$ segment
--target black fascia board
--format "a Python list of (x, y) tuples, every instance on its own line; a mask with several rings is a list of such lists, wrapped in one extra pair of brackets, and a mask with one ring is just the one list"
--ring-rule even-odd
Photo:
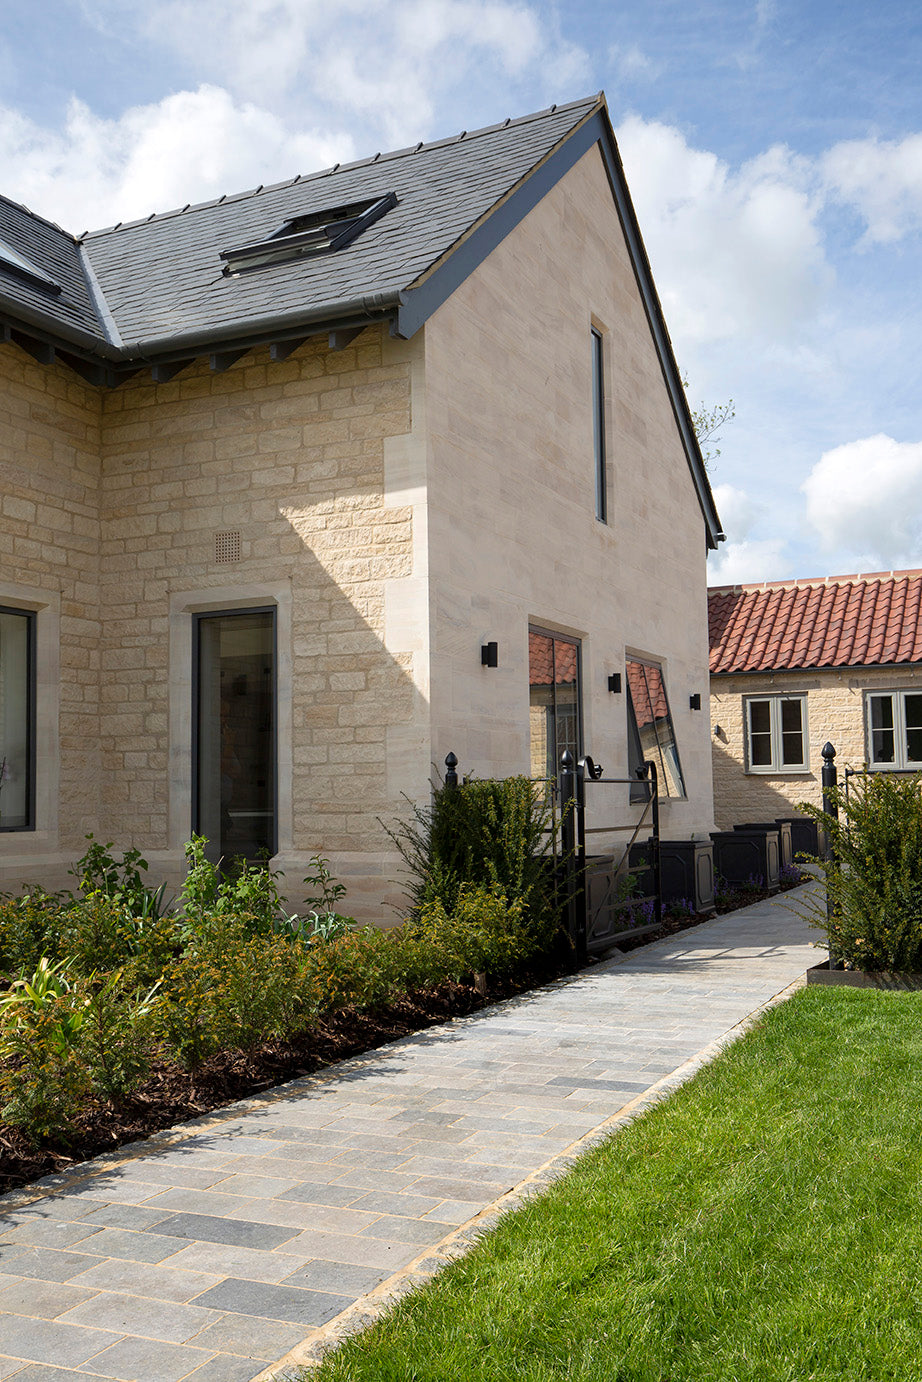
[(90, 358), (119, 359), (119, 352), (100, 336), (72, 324), (58, 320), (47, 313), (34, 309), (27, 304), (13, 300), (0, 293), (0, 320), (39, 339)]
[(394, 333), (409, 339), (595, 143), (599, 145), (653, 340), (705, 524), (707, 547), (713, 551), (724, 537), (677, 366), (612, 129), (604, 105), (600, 104), (508, 197), (417, 286), (407, 288), (407, 302), (397, 310)]

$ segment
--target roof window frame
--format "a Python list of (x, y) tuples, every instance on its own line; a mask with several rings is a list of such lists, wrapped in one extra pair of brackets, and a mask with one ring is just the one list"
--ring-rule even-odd
[(62, 286), (46, 274), (5, 240), (0, 237), (0, 271), (10, 274), (55, 296), (59, 296), (63, 291)]
[[(391, 191), (379, 197), (341, 205), (288, 218), (281, 226), (265, 239), (219, 252), (224, 261), (223, 276), (236, 276), (249, 271), (338, 251), (356, 239), (370, 226), (398, 204), (397, 195)], [(303, 229), (295, 228), (305, 221), (316, 222)]]

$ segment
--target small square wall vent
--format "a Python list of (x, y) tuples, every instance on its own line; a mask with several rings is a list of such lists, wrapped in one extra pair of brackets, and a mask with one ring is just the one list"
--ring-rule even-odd
[(241, 536), (239, 530), (215, 531), (214, 538), (214, 559), (216, 563), (230, 563), (240, 561), (240, 546)]

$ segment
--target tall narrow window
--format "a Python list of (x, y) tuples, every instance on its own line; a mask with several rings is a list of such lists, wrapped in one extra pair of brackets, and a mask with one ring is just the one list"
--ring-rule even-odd
[[(661, 667), (654, 663), (629, 658), (626, 662), (626, 677), (628, 689), (628, 732), (629, 766), (632, 777), (645, 760), (652, 760), (656, 766), (660, 793), (671, 798), (685, 798), (686, 792)], [(644, 788), (639, 793), (632, 789), (632, 800), (644, 798)]]
[(578, 640), (531, 628), (529, 635), (530, 723), (530, 771), (533, 778), (556, 778), (562, 753), (568, 748), (577, 758), (581, 750), (580, 646)]
[(194, 829), (210, 841), (207, 852), (212, 861), (238, 857), (254, 861), (276, 852), (276, 666), (274, 609), (202, 615), (196, 617), (196, 736), (194, 802)]
[(0, 830), (34, 830), (34, 790), (35, 768), (34, 707), (35, 699), (34, 654), (34, 613), (0, 607)]
[(607, 484), (605, 440), (604, 352), (602, 334), (593, 327), (591, 331), (593, 432), (596, 500), (596, 518), (602, 522), (607, 522)]

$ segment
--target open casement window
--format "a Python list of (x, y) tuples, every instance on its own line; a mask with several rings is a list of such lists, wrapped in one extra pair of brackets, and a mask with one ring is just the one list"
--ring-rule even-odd
[(581, 752), (580, 642), (562, 635), (537, 629), (529, 629), (529, 646), (530, 776), (536, 779), (556, 779), (562, 754), (568, 748), (576, 760)]
[(35, 768), (35, 613), (0, 607), (0, 831), (34, 830)]
[(873, 768), (915, 770), (922, 770), (922, 691), (896, 691), (888, 693), (867, 694), (868, 748), (869, 766)]
[(808, 770), (808, 746), (806, 697), (802, 695), (787, 696), (750, 697), (745, 703), (745, 718), (747, 738), (747, 771), (759, 773), (804, 772)]
[(195, 717), (193, 829), (208, 839), (207, 856), (214, 862), (239, 858), (255, 862), (277, 851), (276, 750), (276, 653), (275, 610), (271, 608), (197, 615), (194, 620)]
[[(678, 799), (684, 798), (686, 793), (661, 666), (655, 663), (628, 658), (626, 662), (629, 774), (633, 778), (646, 760), (653, 760), (657, 769), (659, 789), (662, 796)], [(646, 785), (639, 782), (630, 789), (630, 801), (645, 800), (648, 794)]]

